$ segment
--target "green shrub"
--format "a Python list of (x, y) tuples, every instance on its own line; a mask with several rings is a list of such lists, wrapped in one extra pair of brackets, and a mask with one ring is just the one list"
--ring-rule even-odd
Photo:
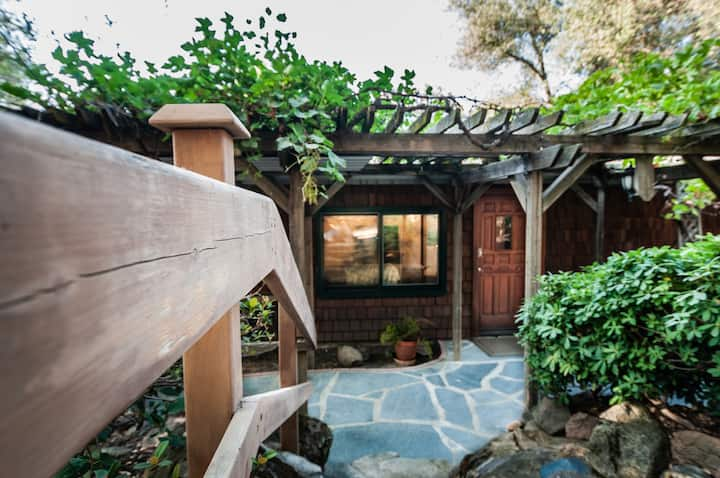
[(720, 414), (720, 236), (706, 235), (696, 242), (679, 249), (664, 247), (641, 249), (612, 255), (605, 263), (591, 265), (576, 273), (547, 274), (541, 278), (539, 292), (523, 306), (518, 316), (520, 341), (528, 350), (527, 360), (533, 371), (533, 378), (543, 392), (563, 396), (571, 383), (596, 391), (611, 386), (613, 404), (624, 400), (665, 399), (674, 396), (696, 405), (703, 405)]
[(276, 312), (276, 301), (271, 297), (255, 293), (248, 296), (240, 301), (241, 329), (242, 343), (261, 342), (266, 342), (274, 340), (275, 336), (273, 329), (273, 322)]

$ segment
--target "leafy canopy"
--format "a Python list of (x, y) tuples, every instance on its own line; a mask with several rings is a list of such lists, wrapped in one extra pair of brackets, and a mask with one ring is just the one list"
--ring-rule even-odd
[(518, 317), (520, 342), (527, 347), (527, 359), (537, 383), (543, 391), (564, 397), (569, 386), (576, 384), (583, 388), (598, 391), (610, 387), (613, 402), (654, 398), (665, 399), (675, 396), (694, 404), (707, 406), (711, 410), (720, 410), (720, 280), (720, 236), (708, 235), (679, 249), (667, 247), (640, 249), (613, 255), (605, 263), (588, 266), (582, 272), (550, 274), (541, 277), (539, 292), (522, 307)]
[(293, 42), (298, 33), (270, 27), (284, 23), (288, 18), (282, 13), (275, 15), (268, 7), (260, 17), (239, 22), (227, 12), (217, 25), (207, 18), (196, 18), (195, 37), (179, 46), (182, 52), (169, 58), (161, 66), (144, 61), (144, 68), (139, 68), (137, 60), (127, 51), (113, 57), (95, 52), (94, 41), (79, 30), (65, 35), (69, 48), (58, 46), (52, 56), (60, 64), (59, 74), (52, 73), (48, 68), (20, 59), (27, 77), (33, 81), (34, 88), (9, 81), (2, 82), (0, 89), (15, 96), (18, 102), (31, 101), (47, 108), (59, 108), (72, 113), (78, 107), (96, 109), (111, 107), (132, 117), (146, 119), (165, 103), (219, 102), (228, 105), (256, 136), (239, 144), (242, 150), (251, 161), (259, 156), (258, 134), (264, 131), (276, 133), (278, 150), (287, 156), (286, 167), (299, 169), (303, 177), (303, 191), (305, 200), (313, 204), (321, 193), (314, 175), (318, 170), (336, 180), (343, 180), (340, 170), (345, 162), (332, 152), (333, 143), (325, 136), (336, 128), (333, 119), (342, 108), (351, 116), (376, 101), (415, 102), (414, 72), (407, 70), (398, 78), (393, 70), (387, 66), (375, 72), (374, 78), (361, 81), (340, 62), (310, 61), (298, 52)]

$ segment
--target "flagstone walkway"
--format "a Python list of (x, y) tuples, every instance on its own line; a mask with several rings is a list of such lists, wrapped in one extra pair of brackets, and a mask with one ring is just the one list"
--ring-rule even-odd
[[(520, 418), (523, 410), (523, 365), (521, 356), (503, 357), (490, 357), (470, 341), (463, 341), (462, 362), (447, 360), (445, 353), (440, 360), (414, 367), (399, 369), (340, 369), (309, 372), (314, 388), (308, 407), (309, 414), (326, 422), (333, 429), (334, 439), (325, 476), (340, 476), (343, 465), (363, 456), (391, 451), (397, 452), (401, 457), (444, 459), (456, 464), (466, 454), (480, 447), (504, 430), (507, 424)], [(244, 377), (244, 389), (246, 396), (278, 388), (277, 374), (257, 374)], [(443, 350), (448, 350), (448, 343), (442, 343)]]

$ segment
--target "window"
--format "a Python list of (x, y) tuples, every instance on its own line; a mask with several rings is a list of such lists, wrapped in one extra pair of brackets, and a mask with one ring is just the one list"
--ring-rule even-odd
[(512, 250), (512, 216), (497, 216), (496, 219), (496, 235), (495, 233), (496, 250)]
[(317, 278), (319, 295), (329, 297), (355, 297), (429, 295), (438, 295), (444, 293), (444, 244), (442, 240), (444, 228), (441, 212), (434, 210), (420, 210), (402, 211), (377, 209), (361, 211), (329, 211), (319, 215), (315, 230), (322, 233), (316, 236), (318, 262)]

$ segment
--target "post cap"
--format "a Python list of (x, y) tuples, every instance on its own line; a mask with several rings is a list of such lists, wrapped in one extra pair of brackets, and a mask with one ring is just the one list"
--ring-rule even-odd
[(181, 129), (224, 129), (235, 139), (247, 139), (251, 136), (248, 130), (225, 104), (217, 103), (206, 103), (204, 104), (168, 104), (161, 107), (149, 120), (151, 125), (165, 132), (171, 132)]

